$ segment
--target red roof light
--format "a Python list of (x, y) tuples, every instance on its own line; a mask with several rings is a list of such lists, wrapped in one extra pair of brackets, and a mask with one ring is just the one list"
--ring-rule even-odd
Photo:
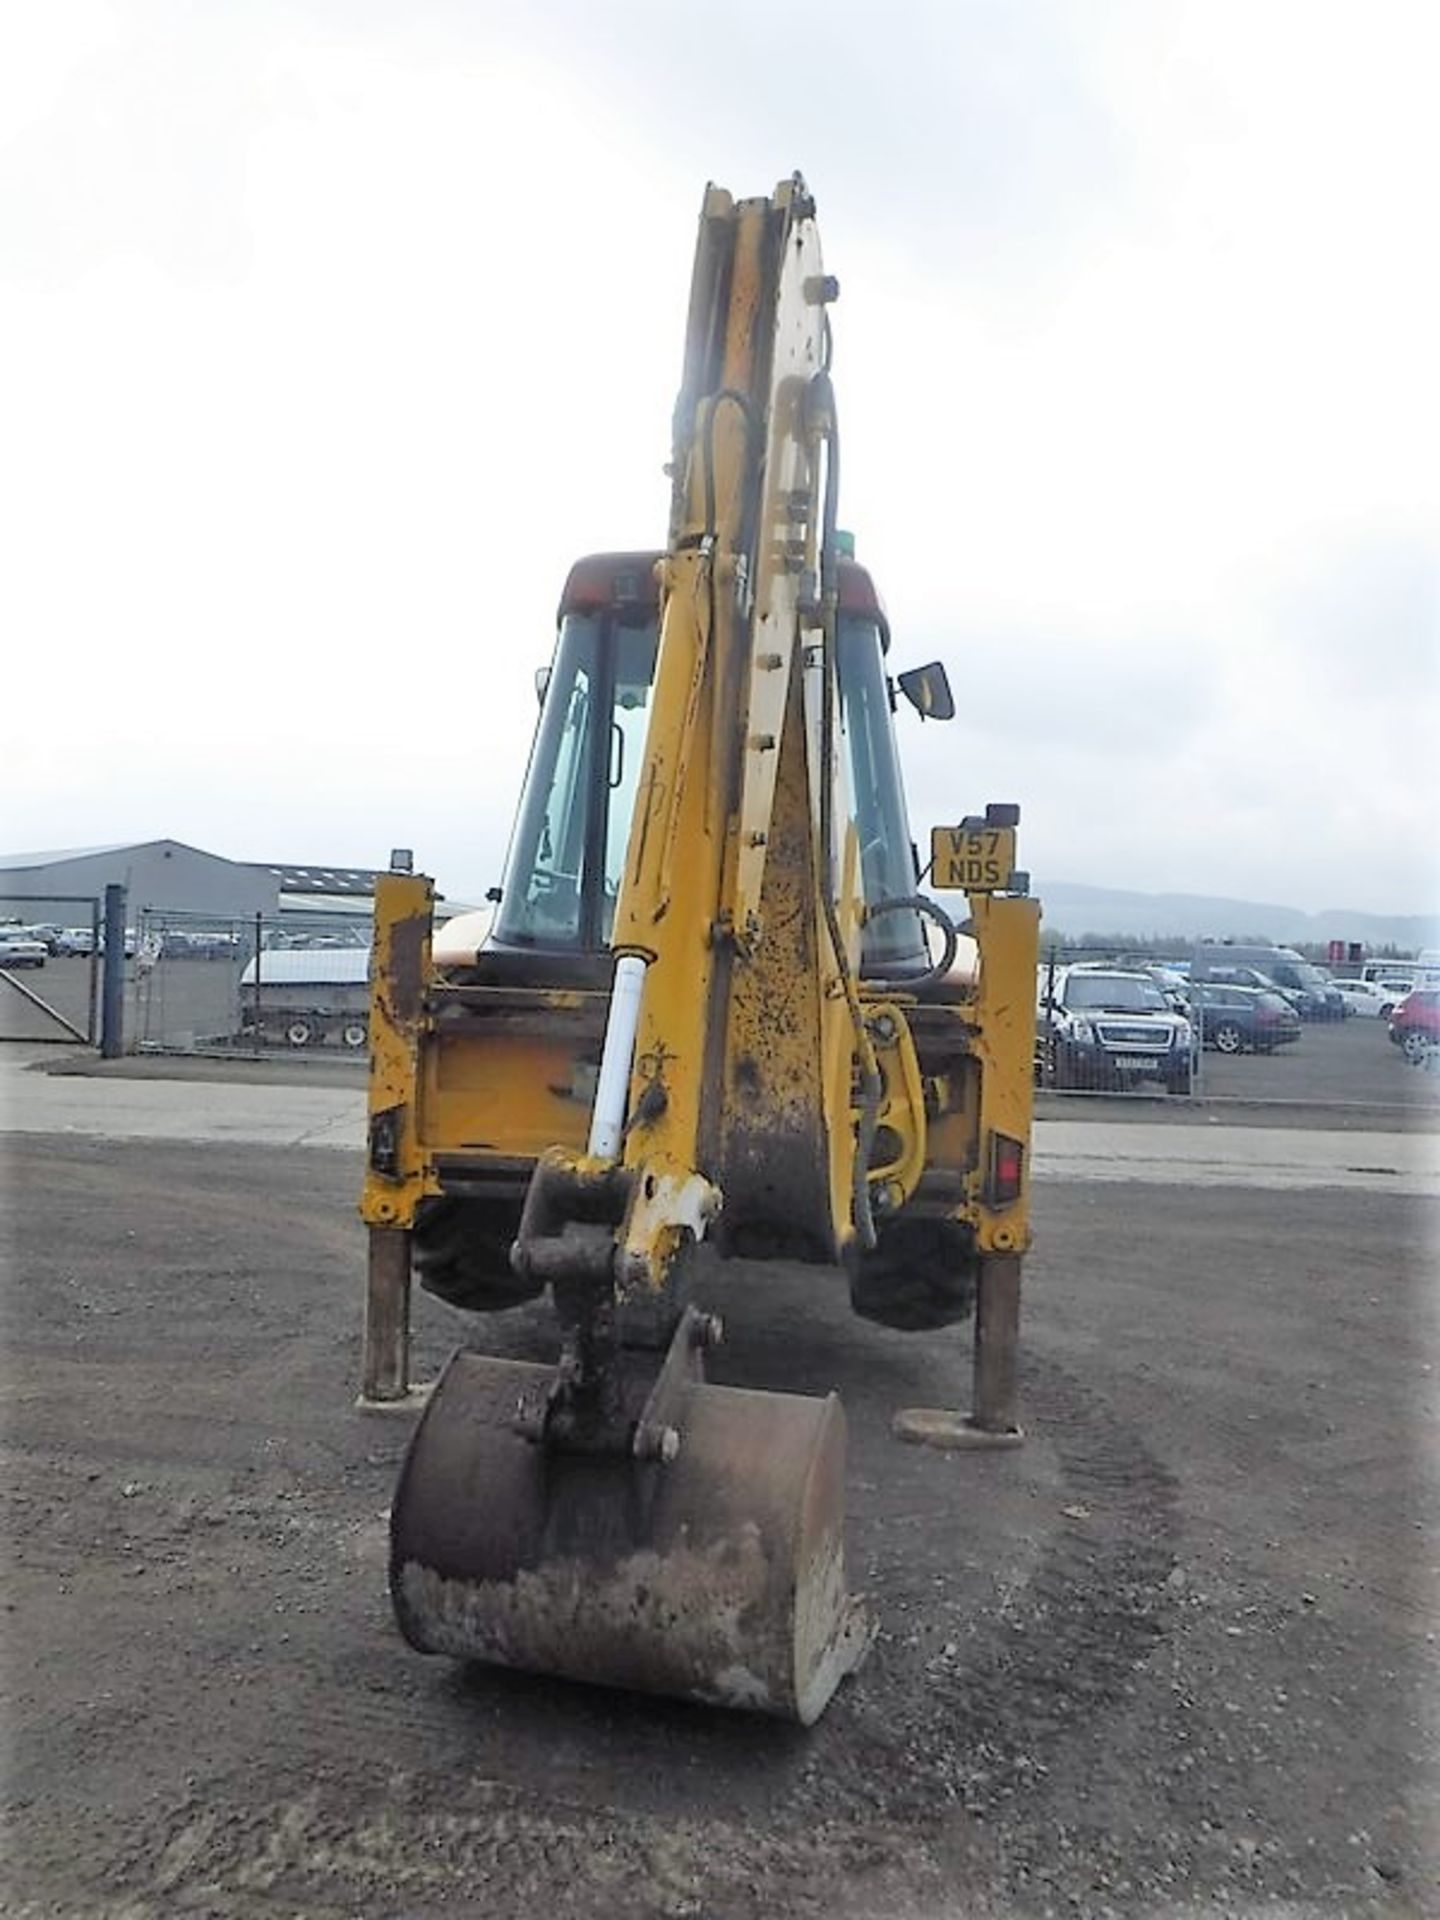
[(580, 559), (571, 568), (560, 602), (559, 615), (596, 613), (614, 606), (658, 607), (658, 588), (655, 576), (655, 565), (663, 556), (653, 550), (592, 555)]

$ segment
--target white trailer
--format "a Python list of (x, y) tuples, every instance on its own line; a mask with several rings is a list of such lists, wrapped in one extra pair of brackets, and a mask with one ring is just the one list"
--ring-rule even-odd
[(266, 949), (246, 963), (239, 980), (241, 1036), (298, 1049), (319, 1046), (332, 1039), (346, 1050), (360, 1052), (368, 1045), (369, 946), (316, 949)]

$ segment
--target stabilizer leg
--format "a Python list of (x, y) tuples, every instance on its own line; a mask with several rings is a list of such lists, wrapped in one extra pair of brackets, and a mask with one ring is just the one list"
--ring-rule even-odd
[(975, 1322), (972, 1426), (984, 1435), (1022, 1438), (1018, 1418), (1018, 1392), (1017, 1371), (1021, 1260), (1019, 1254), (986, 1254), (980, 1261)]
[(1016, 1253), (982, 1255), (978, 1271), (973, 1360), (973, 1409), (968, 1415), (944, 1409), (906, 1408), (896, 1413), (891, 1428), (898, 1439), (954, 1450), (991, 1450), (1017, 1447), (1025, 1437), (1019, 1424), (1017, 1370), (1021, 1257)]
[(364, 1315), (361, 1390), (355, 1405), (362, 1410), (387, 1410), (409, 1406), (428, 1389), (412, 1389), (409, 1378), (411, 1261), (411, 1236), (408, 1229), (372, 1227), (368, 1230), (368, 1265)]

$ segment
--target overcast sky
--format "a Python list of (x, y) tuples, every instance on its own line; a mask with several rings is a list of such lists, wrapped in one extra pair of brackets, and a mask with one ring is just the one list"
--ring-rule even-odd
[(890, 607), (899, 666), (944, 657), (961, 705), (949, 728), (900, 717), (916, 828), (1007, 798), (1022, 803), (1024, 857), (1043, 878), (1400, 913), (1440, 907), (1434, 832), (1440, 809), (1440, 288), (1435, 249), (1440, 11), (1427, 1), (892, 0), (885, 6), (755, 0), (395, 0), (62, 4), (0, 14), (0, 591), (7, 724), (0, 766), (0, 852), (172, 836), (232, 857), (376, 864), (405, 843), (450, 894), (473, 898), (498, 877), (564, 571), (579, 552), (664, 539), (668, 442), (696, 217), (707, 178), (749, 195), (800, 168), (816, 194), (827, 267), (840, 277), (835, 370), (845, 449), (843, 514)]

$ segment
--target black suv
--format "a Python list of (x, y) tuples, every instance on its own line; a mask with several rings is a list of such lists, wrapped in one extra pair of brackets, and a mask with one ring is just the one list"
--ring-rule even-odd
[(1043, 1084), (1105, 1091), (1147, 1080), (1159, 1081), (1170, 1093), (1190, 1093), (1193, 1037), (1189, 1021), (1171, 1007), (1158, 983), (1147, 973), (1077, 964), (1057, 971), (1052, 982), (1042, 971), (1037, 1042), (1038, 1063)]

